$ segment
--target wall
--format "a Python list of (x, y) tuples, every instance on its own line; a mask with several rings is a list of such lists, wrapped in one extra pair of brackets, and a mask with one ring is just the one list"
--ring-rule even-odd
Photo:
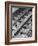
[[(7, 1), (7, 0), (0, 0), (0, 46), (5, 46), (5, 1)], [(18, 45), (13, 45), (13, 46), (38, 46), (38, 43), (29, 43), (29, 44), (18, 44)], [(18, 2), (19, 1), (19, 2), (33, 2), (33, 3), (37, 3), (38, 4), (38, 0), (13, 0)], [(38, 15), (37, 15), (37, 22), (38, 22)], [(38, 14), (38, 8), (37, 8), (37, 14)], [(38, 24), (37, 24), (37, 27), (38, 27)], [(38, 32), (37, 32), (37, 35), (38, 35)], [(9, 2), (10, 0), (8, 0)], [(10, 46), (12, 46), (11, 44)], [(12, 1), (12, 0), (11, 0)], [(38, 6), (38, 5), (37, 6)], [(37, 39), (38, 39), (38, 38)], [(7, 45), (6, 45), (7, 46)]]

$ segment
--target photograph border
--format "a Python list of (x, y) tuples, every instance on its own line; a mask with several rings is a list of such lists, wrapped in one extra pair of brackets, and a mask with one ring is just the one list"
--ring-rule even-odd
[[(6, 45), (13, 44), (18, 44), (29, 43), (36, 43), (37, 41), (37, 4), (36, 3), (32, 3), (24, 2), (16, 2), (6, 1), (5, 4), (5, 43)], [(21, 5), (19, 4), (24, 5), (31, 5), (35, 6), (35, 40), (31, 41), (22, 41), (18, 42), (20, 41), (16, 42), (9, 42), (10, 38), (9, 40), (9, 5), (12, 4), (17, 4)]]

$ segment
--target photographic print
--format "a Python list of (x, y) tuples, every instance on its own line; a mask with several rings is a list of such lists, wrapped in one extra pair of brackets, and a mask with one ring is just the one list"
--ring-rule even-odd
[(35, 3), (29, 3), (15, 2), (6, 2), (5, 5), (6, 15), (5, 13), (6, 17), (5, 20), (6, 18), (6, 25), (5, 38), (5, 43), (8, 44), (15, 44), (26, 43), (30, 43), (37, 42), (37, 4)]
[(12, 37), (15, 38), (23, 38), (32, 37), (32, 7), (13, 7), (12, 10), (13, 14), (12, 12), (11, 21), (11, 23), (12, 27), (11, 25)]

